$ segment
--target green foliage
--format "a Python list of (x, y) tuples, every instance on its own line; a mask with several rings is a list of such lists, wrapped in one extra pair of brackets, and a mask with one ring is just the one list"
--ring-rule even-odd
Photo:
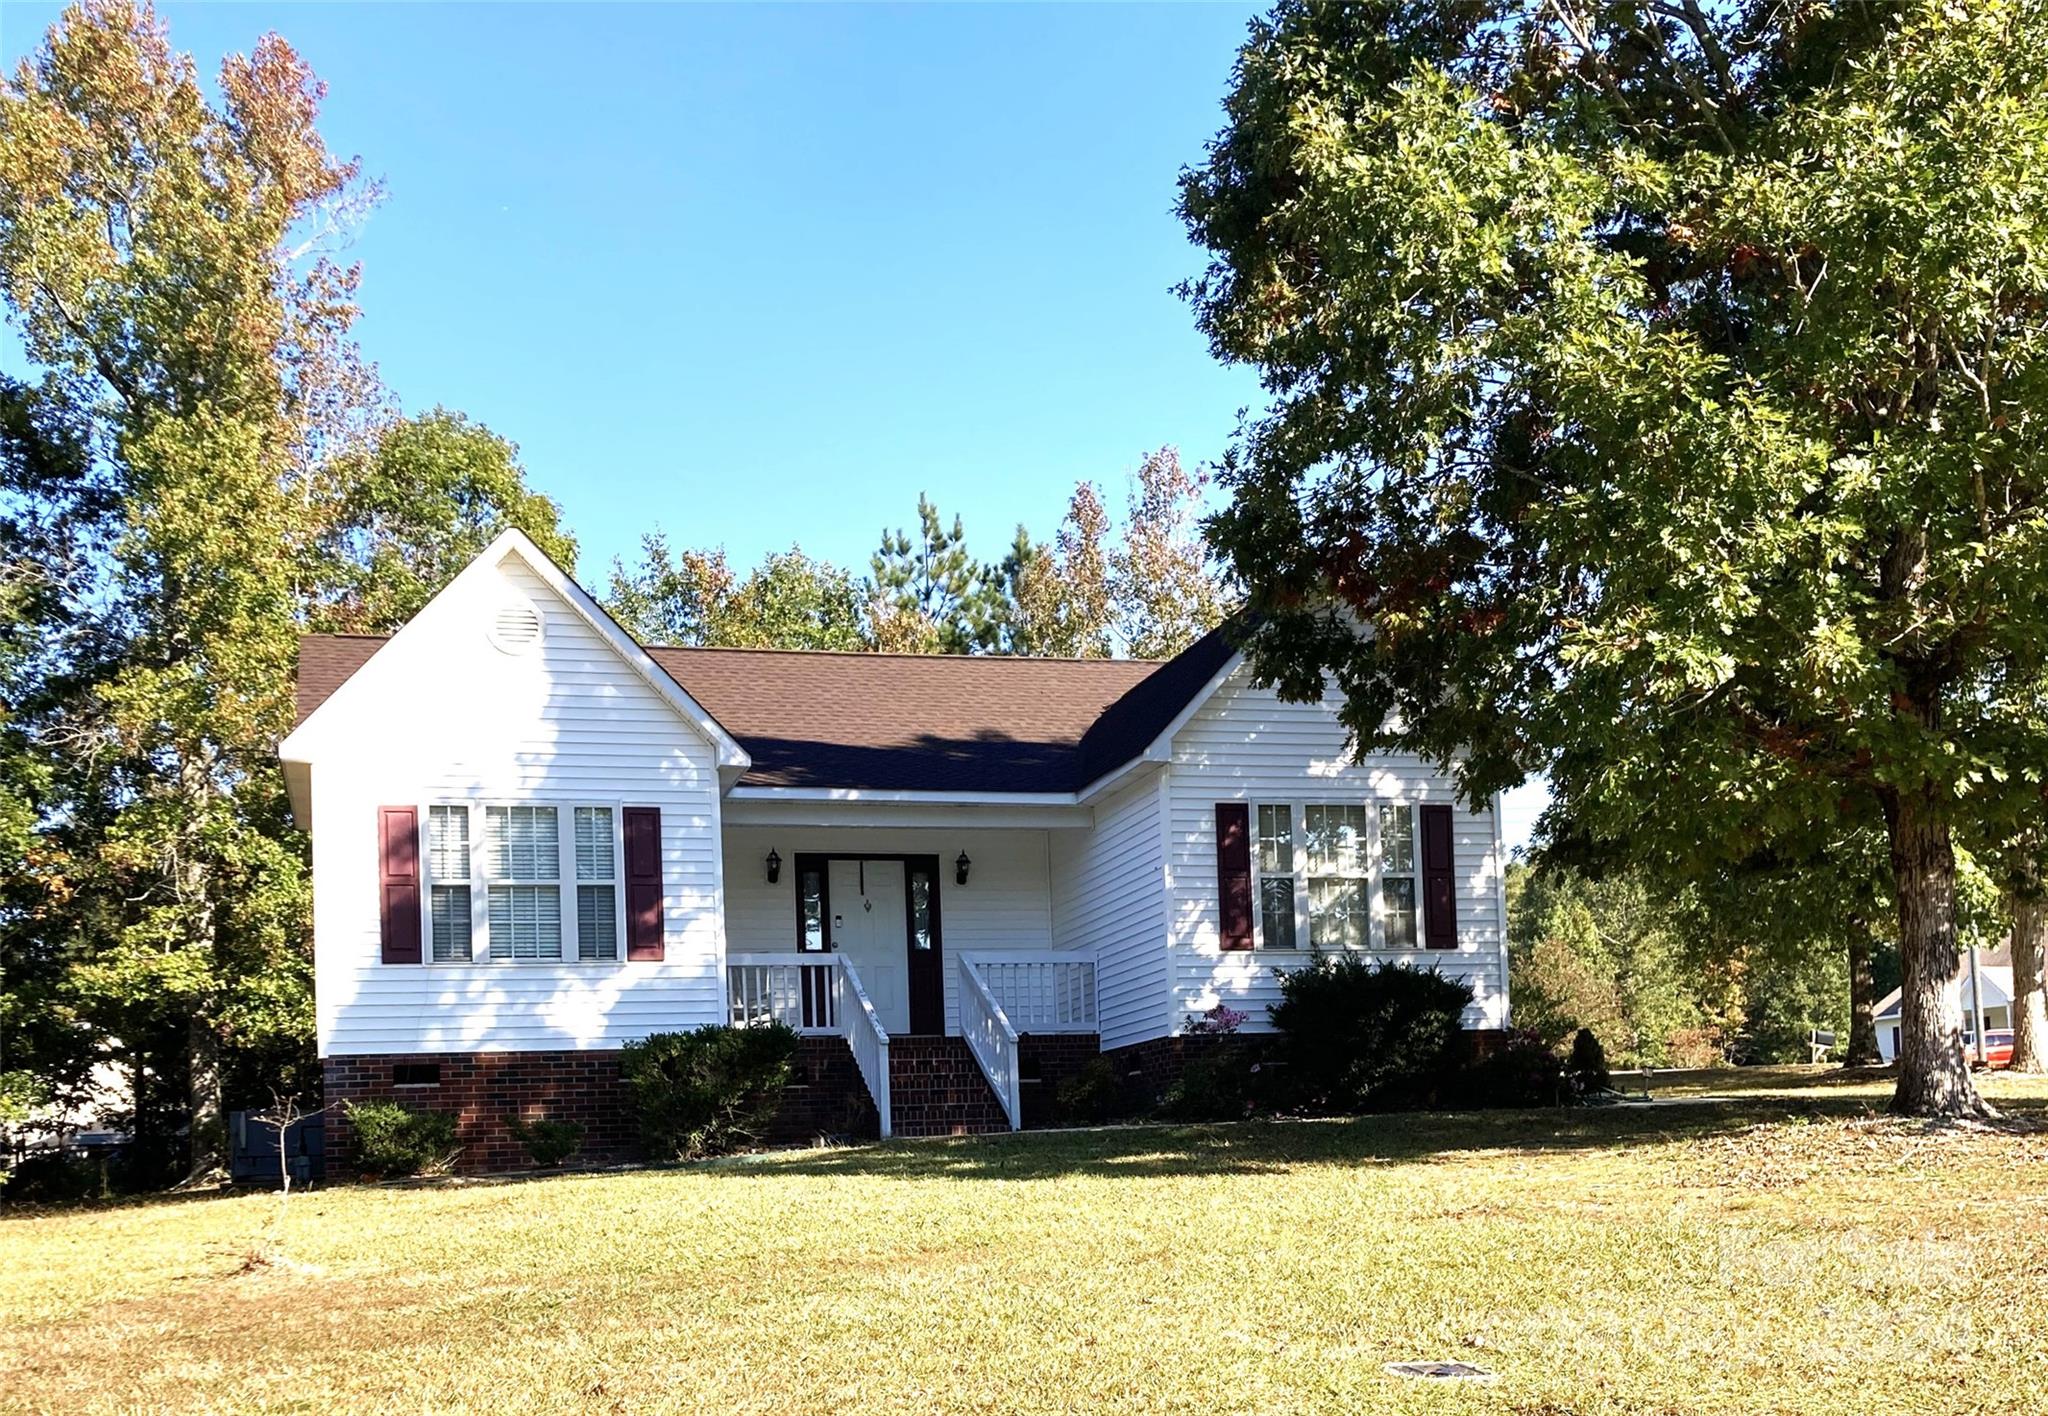
[(623, 1048), (621, 1063), (649, 1155), (659, 1159), (687, 1159), (727, 1153), (760, 1141), (780, 1102), (782, 1090), (790, 1080), (798, 1037), (786, 1024), (774, 1022), (764, 1026), (735, 1028), (712, 1025), (685, 1032), (655, 1034)]
[(322, 618), (336, 630), (386, 634), (403, 625), (502, 531), (517, 527), (568, 573), (575, 573), (576, 543), (559, 525), (560, 507), (550, 499), (527, 488), (515, 446), (464, 415), (438, 407), (420, 417), (394, 420), (376, 431), (366, 448), (340, 459), (335, 470), (340, 490), (336, 519), (324, 549), (337, 571)]
[(866, 648), (866, 607), (862, 588), (849, 573), (828, 562), (812, 559), (795, 546), (785, 553), (772, 553), (742, 580), (732, 572), (723, 551), (673, 551), (664, 533), (656, 532), (643, 537), (640, 563), (631, 569), (616, 561), (612, 570), (609, 609), (641, 641), (659, 644), (846, 651)]
[(1161, 1115), (1181, 1121), (1243, 1120), (1257, 1110), (1265, 1099), (1262, 1083), (1264, 1068), (1257, 1052), (1249, 1047), (1227, 1044), (1190, 1050), (1185, 1056), (1179, 1075), (1170, 1083), (1160, 1103)]
[(1477, 798), (1539, 769), (1600, 835), (1737, 861), (1834, 813), (1888, 830), (1908, 974), (1932, 1002), (1915, 1016), (1897, 1104), (1949, 1115), (1979, 1110), (1940, 990), (1954, 975), (1952, 841), (1960, 821), (1989, 836), (2037, 816), (2048, 756), (2040, 709), (2048, 613), (2048, 329), (2038, 317), (2048, 286), (2048, 21), (2038, 0), (1833, 8), (1451, 4), (1333, 6), (1289, 1), (1252, 29), (1226, 103), (1227, 127), (1183, 185), (1183, 214), (1212, 261), (1188, 292), (1217, 353), (1258, 367), (1273, 401), (1245, 427), (1221, 474), (1233, 500), (1210, 531), (1254, 595), (1253, 666), (1292, 696), (1311, 697), (1333, 675), (1362, 746), (1416, 749), (1450, 765)]
[(1599, 1094), (1609, 1090), (1610, 1072), (1605, 1051), (1592, 1029), (1582, 1028), (1574, 1035), (1566, 1066), (1566, 1075), (1574, 1094), (1582, 1098)]
[(1113, 1063), (1107, 1057), (1097, 1056), (1059, 1083), (1055, 1097), (1055, 1113), (1063, 1125), (1097, 1125), (1106, 1122), (1124, 1110), (1122, 1082)]
[(525, 491), (509, 446), (451, 412), (397, 422), (350, 337), (357, 273), (329, 255), (377, 193), (327, 150), (316, 128), (322, 85), (275, 34), (223, 62), (216, 93), (149, 10), (114, 1), (72, 7), (0, 89), (0, 287), (36, 381), (0, 380), (0, 923), (7, 967), (0, 989), (0, 1051), (54, 1103), (84, 1101), (92, 1068), (109, 1063), (131, 1079), (132, 1174), (163, 1168), (183, 1146), (194, 1176), (211, 1172), (224, 1147), (224, 1105), (315, 1089), (307, 841), (289, 822), (275, 745), (291, 722), (295, 641), (307, 625), (390, 628), (500, 526), (521, 524), (559, 555), (571, 552), (547, 503)]
[(1280, 1034), (1286, 1084), (1297, 1103), (1321, 1111), (1350, 1112), (1415, 1105), (1445, 1074), (1460, 1040), (1462, 1012), (1473, 1001), (1470, 987), (1436, 973), (1393, 962), (1375, 963), (1352, 954), (1323, 954), (1307, 967), (1278, 971), (1281, 1000), (1270, 1007), (1271, 1022)]
[(1553, 1048), (1534, 1032), (1514, 1028), (1482, 1058), (1451, 1079), (1449, 1089), (1461, 1107), (1486, 1109), (1552, 1107), (1564, 1104), (1572, 1096), (1566, 1073)]
[(583, 1128), (578, 1124), (544, 1117), (526, 1121), (514, 1115), (503, 1118), (506, 1128), (525, 1148), (534, 1164), (543, 1167), (557, 1166), (574, 1154), (580, 1147)]
[(348, 1103), (348, 1123), (355, 1142), (354, 1160), (358, 1170), (388, 1178), (446, 1172), (453, 1164), (459, 1152), (456, 1117), (446, 1113), (411, 1108), (392, 1101)]
[(937, 506), (920, 493), (918, 508), (919, 524), (915, 534), (886, 530), (871, 563), (877, 612), (875, 635), (880, 648), (893, 651), (964, 653), (992, 647), (999, 641), (1004, 617), (1002, 575), (978, 564), (966, 548), (964, 527), (958, 515), (946, 529)]

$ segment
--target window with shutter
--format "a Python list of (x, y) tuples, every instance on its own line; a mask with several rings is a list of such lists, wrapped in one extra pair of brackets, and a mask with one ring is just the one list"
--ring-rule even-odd
[(1220, 921), (1220, 947), (1225, 950), (1248, 950), (1254, 947), (1254, 928), (1249, 811), (1244, 802), (1217, 803), (1215, 810), (1217, 843)]
[(660, 810), (652, 807), (624, 807), (621, 812), (624, 853), (627, 935), (627, 959), (634, 961), (662, 961), (665, 945)]
[(1424, 944), (1431, 949), (1453, 949), (1457, 947), (1455, 872), (1455, 848), (1452, 809), (1447, 803), (1421, 806), (1422, 870), (1425, 905)]
[(391, 806), (379, 808), (378, 839), (380, 882), (380, 958), (385, 964), (418, 964), (421, 960), (422, 928), (419, 871), (417, 807)]

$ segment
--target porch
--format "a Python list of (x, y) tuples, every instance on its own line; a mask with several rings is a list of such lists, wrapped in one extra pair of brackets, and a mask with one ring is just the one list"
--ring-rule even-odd
[(882, 1137), (1022, 1128), (1031, 1089), (1042, 1084), (1027, 1065), (1033, 1039), (1061, 1036), (1091, 1043), (1098, 1029), (1094, 959), (1071, 950), (968, 951), (951, 957), (952, 992), (958, 999), (958, 1027), (942, 1033), (893, 1032), (884, 1023), (853, 960), (838, 951), (729, 953), (725, 965), (728, 1021), (739, 1027), (781, 1021), (806, 1038), (842, 1040), (875, 1108)]

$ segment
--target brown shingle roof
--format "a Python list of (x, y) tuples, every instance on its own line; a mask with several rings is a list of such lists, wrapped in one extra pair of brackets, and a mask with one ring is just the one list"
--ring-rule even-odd
[[(649, 655), (746, 748), (754, 762), (741, 784), (888, 791), (1071, 792), (1136, 756), (1227, 661), (1231, 651), (1219, 630), (1171, 661), (1042, 659), (983, 656), (921, 656), (649, 646)], [(311, 635), (301, 640), (297, 703), (302, 722), (385, 642), (379, 637)]]

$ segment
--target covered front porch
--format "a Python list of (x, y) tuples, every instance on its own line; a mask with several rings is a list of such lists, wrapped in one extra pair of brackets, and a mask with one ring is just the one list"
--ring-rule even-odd
[(1091, 1037), (1097, 1032), (1096, 967), (1091, 952), (1061, 948), (1055, 936), (1049, 831), (1066, 827), (840, 827), (794, 822), (728, 827), (724, 835), (726, 948), (724, 972), (728, 1020), (738, 1026), (778, 1019), (809, 1038), (843, 1038), (879, 1115), (882, 1134), (1021, 1127), (1028, 1109), (1031, 1037), (1061, 1034)]

